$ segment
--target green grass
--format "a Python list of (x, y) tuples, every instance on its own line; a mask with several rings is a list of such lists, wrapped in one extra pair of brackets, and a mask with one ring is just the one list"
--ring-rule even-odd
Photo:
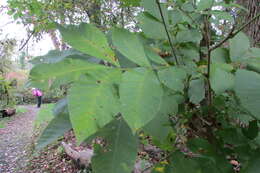
[(16, 109), (16, 113), (18, 114), (22, 113), (20, 114), (25, 113), (28, 111), (26, 108), (25, 108), (21, 106), (17, 106)]
[(35, 128), (38, 128), (43, 125), (46, 124), (53, 119), (53, 117), (52, 110), (55, 104), (43, 104), (41, 108), (37, 115), (36, 120), (35, 118), (34, 124)]
[(5, 128), (5, 124), (10, 120), (10, 117), (5, 117), (7, 118), (0, 118), (0, 128)]

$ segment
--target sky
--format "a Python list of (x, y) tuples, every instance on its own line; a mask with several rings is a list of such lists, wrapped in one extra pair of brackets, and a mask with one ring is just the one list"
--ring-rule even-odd
[[(18, 51), (19, 49), (27, 39), (28, 38), (27, 33), (25, 27), (21, 24), (17, 24), (17, 23), (13, 21), (12, 17), (6, 14), (6, 11), (0, 11), (0, 30), (2, 30), (0, 37), (0, 39), (7, 38), (14, 38), (18, 41), (17, 44), (18, 46), (16, 50), (17, 51), (15, 55), (18, 56), (20, 52)], [(28, 43), (28, 51), (29, 55), (36, 56), (38, 56), (46, 54), (49, 50), (54, 49), (51, 39), (46, 33), (39, 42), (38, 40), (37, 44), (32, 38)], [(8, 0), (0, 0), (0, 6), (4, 5), (4, 7), (7, 3), (5, 2)]]

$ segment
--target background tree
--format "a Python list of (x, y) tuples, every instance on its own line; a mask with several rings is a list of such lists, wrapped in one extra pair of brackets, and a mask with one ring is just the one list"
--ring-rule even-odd
[[(244, 7), (248, 9), (248, 12), (244, 12), (239, 14), (241, 22), (243, 21), (247, 21), (251, 19), (259, 13), (260, 9), (260, 4), (259, 0), (237, 0), (238, 4), (240, 4), (244, 6)], [(260, 46), (260, 19), (258, 18), (244, 29), (244, 30), (249, 37), (251, 38), (253, 46)]]

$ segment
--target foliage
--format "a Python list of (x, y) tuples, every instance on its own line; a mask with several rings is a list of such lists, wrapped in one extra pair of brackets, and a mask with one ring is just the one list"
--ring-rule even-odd
[[(56, 88), (62, 85), (70, 86), (67, 97), (67, 102), (61, 102), (56, 105), (56, 109), (68, 110), (68, 112), (55, 117), (51, 122), (40, 140), (40, 146), (43, 147), (72, 126), (79, 143), (98, 136), (104, 139), (107, 145), (103, 147), (95, 146), (95, 155), (92, 160), (92, 167), (94, 172), (129, 173), (133, 170), (139, 139), (135, 137), (146, 132), (151, 138), (151, 143), (164, 151), (166, 156), (161, 158), (158, 163), (154, 165), (154, 173), (159, 171), (180, 173), (185, 172), (199, 172), (204, 173), (211, 171), (221, 173), (232, 172), (232, 167), (226, 158), (236, 159), (243, 165), (241, 172), (259, 172), (256, 162), (260, 159), (258, 127), (260, 110), (259, 103), (260, 97), (259, 88), (260, 78), (259, 69), (256, 64), (260, 64), (259, 49), (250, 47), (249, 40), (241, 31), (245, 25), (238, 27), (229, 18), (230, 14), (225, 12), (235, 7), (228, 2), (220, 4), (214, 1), (201, 0), (198, 4), (187, 0), (170, 1), (165, 4), (155, 0), (142, 0), (140, 4), (144, 10), (138, 16), (141, 32), (131, 32), (125, 29), (114, 27), (107, 35), (92, 24), (82, 24), (78, 26), (57, 26), (63, 38), (72, 48), (82, 52), (82, 56), (77, 54), (66, 56), (62, 53), (53, 57), (57, 61), (47, 61), (34, 67), (30, 73), (31, 85), (40, 88)], [(212, 23), (217, 23), (224, 19), (215, 18), (216, 6), (226, 7), (225, 11), (218, 10), (218, 15), (224, 17), (227, 22), (235, 27), (227, 35), (219, 34)], [(249, 117), (246, 123), (238, 124), (237, 119), (242, 116)], [(101, 64), (93, 61), (90, 57), (106, 61)], [(229, 40), (229, 45), (222, 46)], [(168, 164), (160, 164), (163, 160)]]
[(34, 127), (37, 128), (38, 128), (43, 125), (47, 124), (53, 119), (52, 110), (54, 106), (54, 104), (43, 104), (39, 112), (38, 113), (36, 118), (34, 122)]

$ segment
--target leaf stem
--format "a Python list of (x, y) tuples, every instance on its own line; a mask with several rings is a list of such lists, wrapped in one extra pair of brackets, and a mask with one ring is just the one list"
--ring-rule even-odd
[(156, 2), (158, 6), (160, 13), (163, 23), (165, 29), (168, 39), (172, 52), (172, 54), (173, 54), (177, 65), (179, 65), (178, 59), (175, 52), (171, 39), (166, 25), (165, 19), (163, 15), (159, 0), (156, 0)]

